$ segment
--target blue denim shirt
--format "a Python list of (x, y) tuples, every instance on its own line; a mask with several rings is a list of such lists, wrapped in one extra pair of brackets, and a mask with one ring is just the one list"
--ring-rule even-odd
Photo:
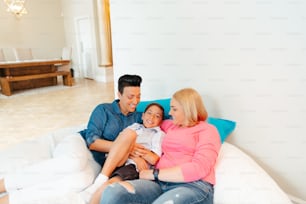
[[(133, 112), (126, 115), (122, 114), (118, 103), (119, 101), (118, 99), (110, 103), (99, 104), (93, 111), (91, 115), (88, 123), (87, 128), (79, 132), (86, 142), (88, 148), (95, 140), (99, 139), (103, 139), (111, 141), (114, 141), (122, 130), (128, 126), (136, 122), (141, 124), (142, 120), (141, 118), (142, 114), (141, 112)], [(100, 165), (103, 165), (105, 160), (105, 152), (99, 152), (91, 150), (94, 158)]]

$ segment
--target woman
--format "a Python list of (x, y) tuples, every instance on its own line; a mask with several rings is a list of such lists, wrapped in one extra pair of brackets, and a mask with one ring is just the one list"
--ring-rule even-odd
[(117, 204), (126, 203), (155, 203), (153, 204), (168, 203), (182, 204), (191, 203), (203, 203), (212, 204), (213, 200), (215, 179), (215, 172), (214, 170), (221, 144), (220, 138), (217, 129), (213, 126), (205, 122), (208, 116), (200, 95), (196, 90), (190, 88), (186, 88), (176, 92), (171, 99), (170, 110), (170, 114), (173, 120), (165, 120), (160, 127), (165, 131), (166, 135), (162, 143), (162, 155), (154, 170), (141, 170), (139, 180), (125, 181), (113, 184), (105, 189), (100, 204), (106, 204), (113, 203)]

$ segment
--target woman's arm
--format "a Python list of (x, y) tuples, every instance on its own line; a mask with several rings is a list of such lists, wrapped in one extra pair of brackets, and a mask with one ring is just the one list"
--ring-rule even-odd
[[(164, 168), (159, 170), (158, 180), (162, 181), (175, 182), (184, 182), (184, 177), (180, 167), (176, 166), (178, 167), (166, 168)], [(150, 170), (146, 170), (140, 171), (139, 177), (142, 179), (153, 180), (154, 180), (153, 170), (151, 168)]]
[(160, 157), (155, 153), (152, 151), (146, 151), (148, 152), (141, 157), (149, 163), (149, 164), (154, 165), (156, 164)]
[(158, 162), (159, 159), (162, 152), (161, 147), (163, 137), (164, 139), (165, 133), (159, 129), (159, 130), (152, 138), (152, 142), (151, 140), (152, 146), (150, 150), (146, 149), (147, 150), (142, 156), (149, 164), (154, 165)]
[(131, 157), (140, 157), (145, 160), (145, 161), (151, 165), (155, 165), (159, 159), (159, 156), (157, 154), (150, 150), (146, 148), (142, 145), (136, 143), (134, 147), (134, 149), (131, 154)]
[(130, 160), (131, 158), (135, 163), (137, 167), (138, 171), (146, 170), (150, 168), (148, 168), (148, 163), (142, 158), (138, 156), (134, 157), (136, 156), (130, 156)]

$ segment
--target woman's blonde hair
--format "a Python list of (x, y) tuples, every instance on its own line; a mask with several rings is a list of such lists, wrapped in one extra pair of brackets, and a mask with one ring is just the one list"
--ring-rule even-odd
[(207, 119), (208, 115), (201, 96), (200, 95), (195, 89), (189, 88), (185, 88), (178, 91), (173, 94), (173, 99), (174, 99), (182, 106), (185, 116), (185, 120), (184, 122), (186, 126), (193, 126), (199, 123), (199, 121), (204, 121)]

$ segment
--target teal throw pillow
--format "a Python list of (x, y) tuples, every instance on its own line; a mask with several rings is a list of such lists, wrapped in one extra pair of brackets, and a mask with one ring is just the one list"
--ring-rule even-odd
[(208, 116), (207, 122), (210, 124), (214, 125), (217, 129), (219, 133), (222, 144), (228, 136), (233, 132), (236, 126), (236, 122), (229, 120), (219, 118), (209, 117)]

